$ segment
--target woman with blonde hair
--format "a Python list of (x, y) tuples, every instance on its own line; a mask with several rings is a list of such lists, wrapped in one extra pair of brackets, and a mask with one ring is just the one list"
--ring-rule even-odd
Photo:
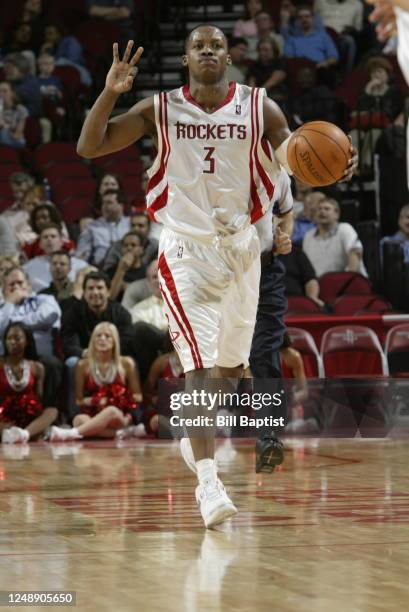
[(76, 369), (76, 403), (80, 410), (73, 420), (73, 428), (67, 429), (52, 426), (50, 434), (50, 441), (60, 441), (73, 440), (85, 437), (94, 437), (113, 438), (121, 430), (131, 425), (132, 421), (139, 418), (139, 403), (142, 399), (140, 385), (134, 363), (131, 358), (120, 356), (120, 343), (117, 329), (112, 323), (102, 322), (97, 325), (92, 333), (86, 357), (79, 362)]

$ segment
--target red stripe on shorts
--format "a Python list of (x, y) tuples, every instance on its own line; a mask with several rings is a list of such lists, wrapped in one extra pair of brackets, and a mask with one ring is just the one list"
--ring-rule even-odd
[(183, 322), (186, 327), (184, 327), (172, 307), (165, 292), (161, 292), (168, 305), (178, 325), (190, 348), (195, 367), (197, 370), (203, 368), (203, 364), (195, 337), (192, 328), (180, 301), (172, 274), (168, 265), (165, 257), (162, 252), (159, 258), (158, 265), (161, 274), (165, 282), (165, 284), (171, 296), (175, 306)]

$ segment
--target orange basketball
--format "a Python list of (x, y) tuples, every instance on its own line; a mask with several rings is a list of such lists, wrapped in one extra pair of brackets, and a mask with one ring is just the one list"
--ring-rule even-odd
[(323, 121), (312, 121), (304, 124), (293, 133), (289, 141), (287, 153), (288, 162), (295, 176), (302, 182), (312, 186), (325, 186), (336, 182), (341, 179), (350, 159), (350, 141), (344, 132), (334, 124)]

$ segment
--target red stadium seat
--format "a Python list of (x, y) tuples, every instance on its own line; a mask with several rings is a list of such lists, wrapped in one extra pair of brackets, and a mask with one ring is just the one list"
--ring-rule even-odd
[(291, 296), (287, 298), (288, 300), (288, 308), (287, 315), (304, 314), (317, 314), (321, 313), (319, 305), (311, 299), (307, 297), (301, 296)]
[(385, 346), (385, 354), (388, 361), (389, 371), (392, 376), (409, 378), (409, 323), (405, 323), (396, 326), (390, 329), (386, 337)]
[(87, 197), (81, 197), (78, 196), (74, 197), (69, 197), (64, 199), (58, 206), (62, 216), (63, 220), (68, 224), (74, 223), (83, 217), (87, 217), (92, 216), (92, 200)]
[(13, 204), (14, 200), (11, 198), (5, 199), (7, 198), (1, 198), (1, 195), (0, 198), (0, 213), (4, 212), (5, 210)]
[(75, 161), (71, 162), (62, 162), (48, 166), (44, 169), (44, 173), (50, 182), (54, 185), (63, 180), (69, 178), (75, 178), (79, 177), (86, 178), (92, 178), (90, 170), (87, 166), (79, 161)]
[(129, 162), (140, 163), (139, 150), (133, 145), (115, 153), (103, 156), (93, 159), (93, 163), (98, 169), (102, 169), (105, 171), (109, 171), (108, 167), (113, 163), (118, 163), (121, 161)]
[(349, 294), (372, 294), (372, 287), (370, 282), (367, 278), (356, 272), (332, 272), (323, 275), (318, 279), (320, 287), (320, 298), (327, 303), (332, 304), (338, 296)]
[(0, 198), (5, 199), (13, 199), (13, 194), (10, 187), (9, 181), (4, 179), (0, 179)]
[(79, 178), (74, 180), (70, 179), (66, 179), (59, 182), (53, 189), (53, 198), (58, 204), (62, 202), (67, 198), (77, 196), (92, 199), (96, 189), (96, 181), (93, 179)]
[(42, 141), (42, 136), (41, 127), (39, 121), (36, 117), (28, 117), (25, 124), (24, 135), (26, 142), (26, 146), (31, 149), (38, 147)]
[(335, 315), (342, 316), (351, 316), (368, 312), (377, 313), (383, 313), (391, 310), (391, 305), (381, 297), (371, 294), (366, 295), (344, 295), (336, 299), (333, 305)]
[(142, 199), (144, 195), (142, 190), (140, 177), (136, 176), (125, 176), (121, 179), (123, 184), (125, 193), (129, 200)]
[[(310, 378), (323, 377), (323, 367), (321, 357), (313, 337), (309, 332), (303, 329), (294, 327), (287, 327), (287, 331), (290, 337), (293, 348), (300, 352), (302, 357), (306, 376)], [(285, 376), (285, 368), (283, 368), (284, 374)]]
[(105, 166), (104, 168), (106, 172), (110, 172), (120, 177), (129, 176), (140, 176), (143, 172), (144, 168), (142, 163), (138, 160), (132, 161), (116, 160)]
[(37, 168), (41, 170), (49, 165), (60, 162), (79, 161), (79, 158), (76, 152), (76, 147), (75, 143), (66, 143), (50, 142), (39, 147), (35, 154), (35, 163)]
[(323, 335), (321, 346), (321, 355), (326, 377), (365, 377), (388, 375), (387, 363), (378, 338), (374, 331), (364, 326), (356, 325), (346, 325), (329, 328)]
[(24, 169), (18, 164), (13, 164), (9, 163), (11, 164), (0, 164), (0, 181), (6, 181), (9, 179), (10, 175), (14, 173), (15, 172), (24, 172)]
[(19, 155), (15, 149), (9, 146), (5, 145), (0, 145), (0, 164), (10, 164), (19, 165), (20, 163)]
[(82, 88), (80, 74), (77, 68), (68, 65), (66, 66), (56, 66), (53, 74), (59, 78), (66, 89), (73, 94), (78, 93)]

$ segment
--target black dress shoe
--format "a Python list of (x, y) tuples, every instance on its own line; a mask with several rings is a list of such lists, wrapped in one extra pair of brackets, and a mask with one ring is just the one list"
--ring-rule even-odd
[(274, 434), (267, 434), (258, 439), (256, 443), (256, 473), (272, 473), (277, 465), (282, 464), (284, 459), (284, 448), (282, 442), (275, 437)]

